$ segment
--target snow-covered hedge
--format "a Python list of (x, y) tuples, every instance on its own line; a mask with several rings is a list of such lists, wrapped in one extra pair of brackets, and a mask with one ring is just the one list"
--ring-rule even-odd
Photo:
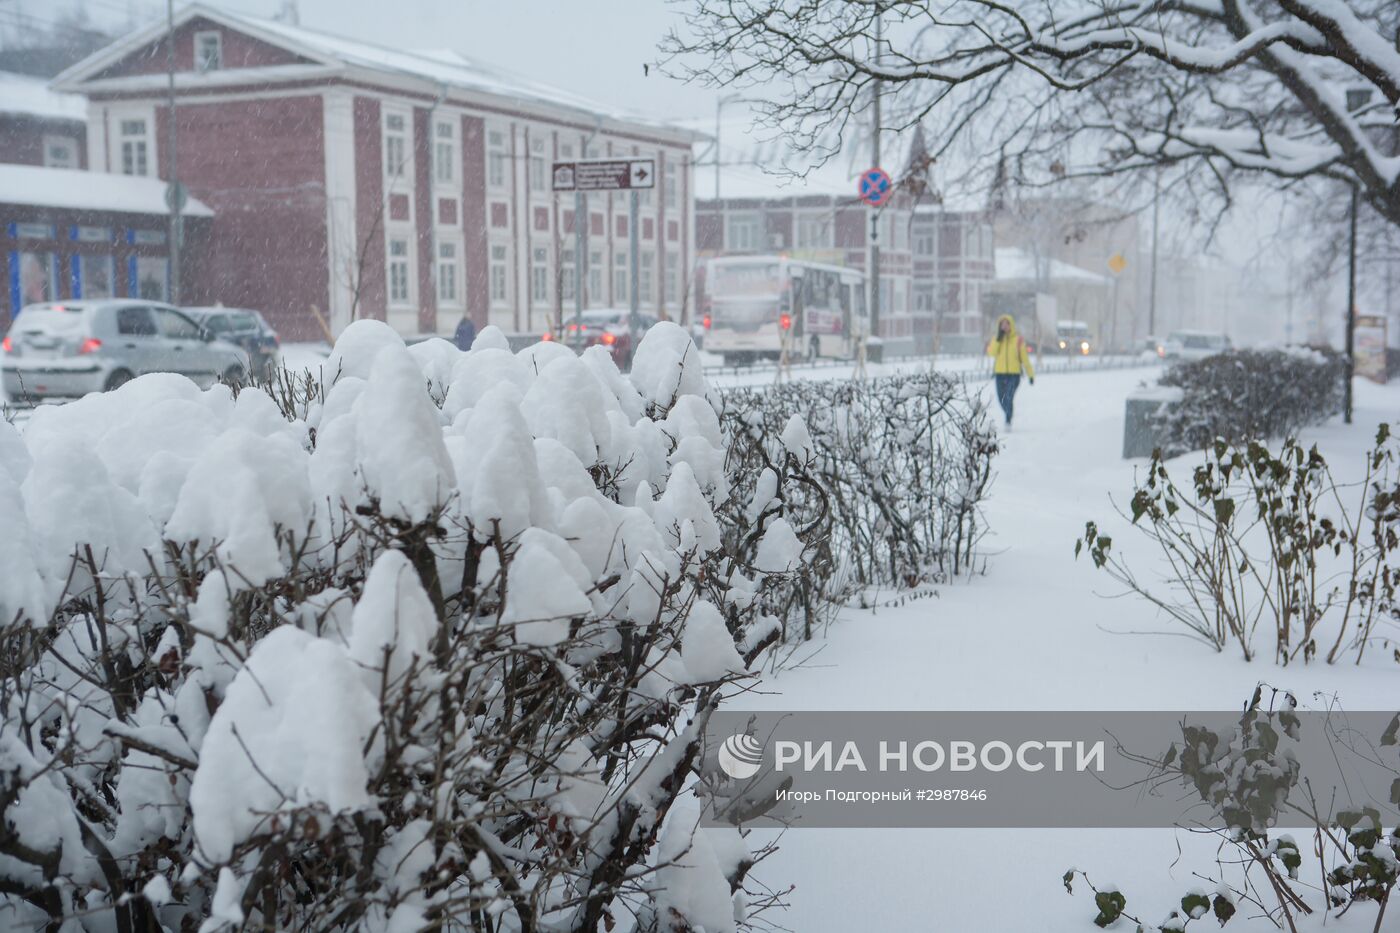
[[(862, 381), (795, 382), (725, 392), (723, 421), (731, 460), (730, 479), (741, 493), (731, 501), (779, 501), (797, 518), (812, 552), (792, 599), (804, 605), (804, 635), (810, 635), (813, 605), (840, 603), (871, 584), (908, 587), (927, 581), (944, 580), (972, 569), (983, 530), (980, 508), (990, 486), (997, 440), (981, 396), (939, 373), (922, 372)], [(777, 489), (784, 489), (781, 499), (769, 497)]]
[[(686, 334), (661, 323), (641, 342), (629, 377), (598, 347), (580, 356), (548, 342), (513, 355), (493, 327), (464, 355), (441, 340), (408, 347), (383, 323), (360, 321), (342, 335), (320, 379), (202, 391), (178, 375), (145, 375), (114, 392), (35, 412), (23, 434), (0, 422), (0, 811), (0, 927), (74, 930), (224, 929), (385, 930), (734, 930), (745, 918), (744, 875), (754, 860), (736, 831), (694, 833), (695, 812), (680, 803), (699, 750), (698, 738), (727, 681), (742, 675), (781, 627), (762, 595), (808, 557), (780, 483), (760, 482), (761, 494), (731, 488), (721, 421)], [(724, 547), (742, 537), (758, 557), (736, 560)]]
[(1342, 410), (1345, 370), (1343, 357), (1330, 349), (1292, 348), (1286, 349), (1234, 351), (1172, 366), (1161, 376), (1160, 384), (1180, 388), (1184, 396), (1179, 404), (1167, 407), (1156, 417), (1163, 450), (1169, 456), (1207, 448), (1218, 438), (1231, 442), (1286, 437), (1306, 426), (1323, 422)]

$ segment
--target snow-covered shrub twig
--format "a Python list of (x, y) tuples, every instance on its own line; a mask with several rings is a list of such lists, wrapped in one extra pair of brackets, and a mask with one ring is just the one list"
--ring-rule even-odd
[(1233, 642), (1248, 660), (1255, 656), (1254, 637), (1260, 625), (1273, 628), (1276, 662), (1286, 664), (1301, 655), (1306, 662), (1323, 649), (1330, 664), (1351, 650), (1359, 664), (1368, 646), (1378, 641), (1377, 623), (1400, 621), (1400, 569), (1393, 558), (1400, 546), (1400, 442), (1383, 423), (1365, 457), (1363, 479), (1353, 487), (1337, 483), (1317, 446), (1306, 448), (1290, 437), (1275, 452), (1258, 440), (1238, 445), (1216, 440), (1193, 472), (1191, 489), (1179, 488), (1158, 451), (1130, 499), (1131, 521), (1156, 547), (1168, 570), (1165, 586), (1138, 578), (1097, 523), (1088, 522), (1075, 554), (1088, 553), (1095, 565), (1220, 651)]
[(1208, 448), (1217, 438), (1240, 443), (1253, 439), (1261, 440), (1291, 436), (1302, 428), (1325, 421), (1342, 410), (1345, 369), (1343, 356), (1326, 347), (1234, 351), (1171, 366), (1161, 377), (1160, 384), (1182, 389), (1181, 402), (1164, 408), (1155, 418), (1163, 450), (1169, 456)]
[[(751, 853), (737, 830), (698, 830), (687, 790), (700, 753), (699, 737), (723, 693), (776, 637), (774, 617), (742, 588), (710, 585), (740, 563), (724, 550), (731, 495), (719, 416), (685, 333), (659, 324), (639, 346), (630, 378), (600, 349), (581, 356), (549, 343), (512, 355), (498, 330), (487, 328), (467, 355), (438, 340), (408, 348), (384, 323), (359, 321), (345, 331), (320, 375), (259, 387), (198, 389), (180, 376), (144, 376), (113, 392), (36, 412), (23, 433), (0, 423), (0, 644), (0, 926), (56, 930), (100, 929), (521, 930), (735, 931), (776, 897), (745, 882), (768, 848)], [(758, 550), (805, 560), (769, 523)], [(761, 594), (768, 573), (760, 563), (745, 570)]]
[[(797, 598), (805, 604), (843, 602), (862, 588), (875, 585), (914, 587), (922, 582), (946, 580), (974, 569), (983, 526), (980, 508), (990, 486), (997, 441), (981, 397), (941, 374), (926, 371), (865, 381), (790, 382), (768, 387), (736, 389), (724, 393), (724, 420), (732, 484), (746, 493), (736, 499), (768, 499), (781, 471), (788, 470), (793, 480), (785, 504), (811, 538), (814, 556), (807, 566)], [(810, 620), (799, 634), (810, 638)]]
[[(1388, 902), (1400, 877), (1400, 830), (1386, 833), (1378, 808), (1335, 809), (1335, 801), (1319, 801), (1307, 780), (1301, 780), (1296, 748), (1303, 725), (1294, 696), (1273, 690), (1267, 703), (1260, 685), (1234, 726), (1222, 730), (1183, 721), (1180, 740), (1160, 754), (1139, 755), (1120, 749), (1127, 758), (1152, 767), (1151, 784), (1196, 799), (1209, 816), (1196, 818), (1203, 828), (1195, 830), (1220, 838), (1214, 877), (1197, 874), (1215, 884), (1213, 890), (1194, 885), (1160, 923), (1153, 924), (1128, 911), (1126, 896), (1116, 888), (1095, 886), (1083, 870), (1071, 867), (1061, 879), (1071, 895), (1076, 877), (1088, 884), (1098, 911), (1092, 922), (1103, 928), (1125, 918), (1144, 933), (1179, 933), (1210, 916), (1221, 927), (1238, 915), (1241, 902), (1256, 908), (1279, 928), (1298, 933), (1298, 919), (1320, 910), (1326, 919), (1335, 910), (1337, 917), (1365, 901), (1377, 904), (1374, 930), (1381, 930)], [(1349, 727), (1327, 737), (1373, 760), (1377, 754), (1395, 755), (1400, 718), (1397, 714), (1382, 736), (1355, 736)], [(1301, 882), (1304, 853), (1291, 835), (1272, 831), (1281, 823), (1311, 829), (1314, 843), (1306, 849), (1316, 861), (1320, 886)], [(1391, 805), (1400, 805), (1399, 780), (1391, 790)], [(1318, 896), (1310, 903), (1309, 889)]]

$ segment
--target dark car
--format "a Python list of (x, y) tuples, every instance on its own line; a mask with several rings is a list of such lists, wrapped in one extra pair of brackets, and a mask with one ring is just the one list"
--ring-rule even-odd
[(266, 379), (275, 367), (279, 358), (280, 342), (278, 335), (267, 323), (260, 313), (254, 310), (220, 307), (190, 307), (183, 310), (217, 339), (232, 343), (242, 348), (248, 355), (253, 379)]
[[(624, 370), (630, 367), (634, 347), (633, 336), (629, 328), (629, 309), (595, 309), (583, 312), (580, 320), (566, 314), (563, 325), (563, 341), (565, 345), (580, 351), (595, 345), (602, 345), (609, 349), (618, 368)], [(657, 320), (653, 317), (639, 313), (636, 336), (638, 340)], [(544, 339), (554, 339), (552, 333)]]

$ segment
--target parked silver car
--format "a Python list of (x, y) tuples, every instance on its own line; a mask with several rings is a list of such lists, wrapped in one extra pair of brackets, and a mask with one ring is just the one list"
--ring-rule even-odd
[(79, 300), (30, 305), (21, 310), (3, 340), (0, 369), (6, 394), (14, 401), (80, 396), (90, 392), (114, 389), (140, 374), (170, 372), (186, 375), (204, 388), (219, 380), (240, 381), (249, 371), (248, 356), (239, 348), (216, 338), (174, 307), (156, 302), (133, 300)]

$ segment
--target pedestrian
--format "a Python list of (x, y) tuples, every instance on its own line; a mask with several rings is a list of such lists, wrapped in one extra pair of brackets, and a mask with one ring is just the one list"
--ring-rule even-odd
[(1017, 334), (1014, 319), (1009, 315), (1003, 315), (998, 319), (996, 336), (989, 342), (986, 353), (994, 359), (993, 370), (997, 399), (1003, 410), (1008, 430), (1012, 423), (1014, 397), (1023, 374), (1027, 376), (1030, 384), (1034, 386), (1035, 376), (1027, 348), (1022, 338)]
[(464, 314), (455, 331), (454, 342), (458, 349), (462, 351), (470, 350), (476, 335), (475, 325), (468, 315)]

